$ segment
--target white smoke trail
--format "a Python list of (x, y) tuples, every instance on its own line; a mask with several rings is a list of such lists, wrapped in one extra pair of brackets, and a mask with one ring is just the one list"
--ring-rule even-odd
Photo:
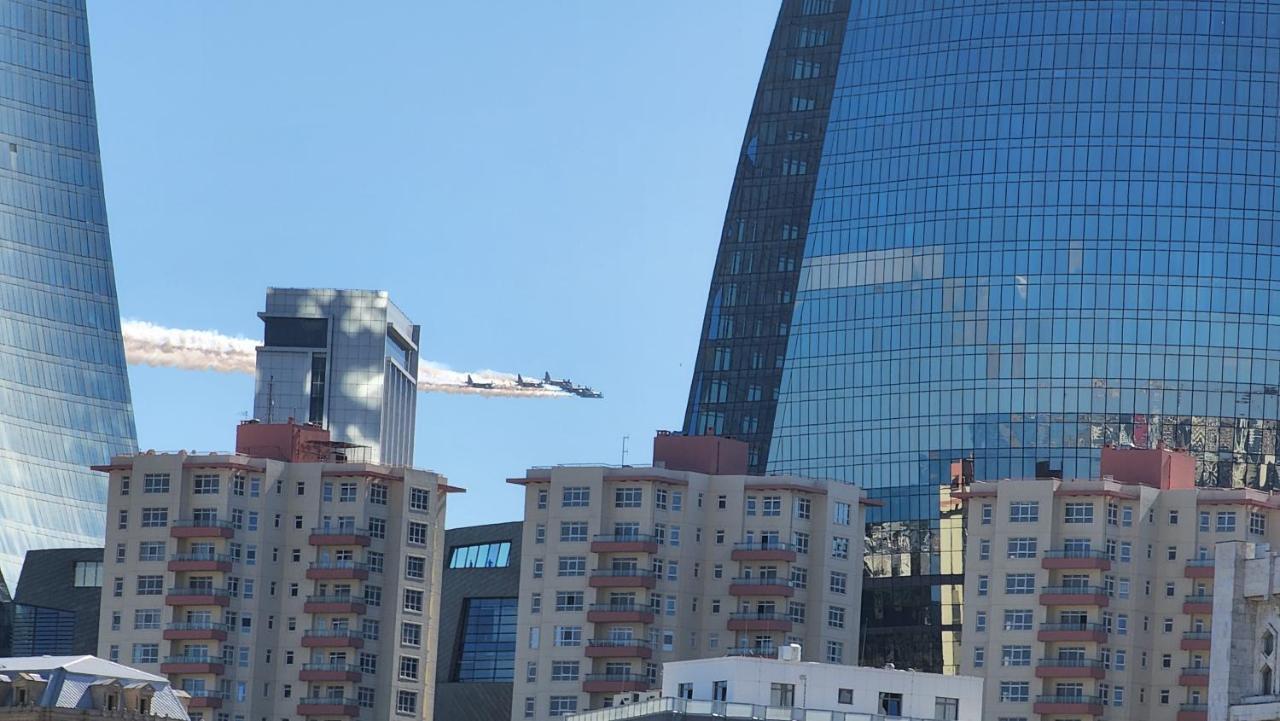
[[(213, 331), (168, 328), (144, 321), (126, 320), (122, 323), (126, 357), (128, 364), (254, 375), (258, 341), (242, 337), (229, 336)], [(519, 387), (516, 375), (488, 370), (465, 372), (454, 371), (437, 363), (420, 360), (417, 385), (420, 392), (439, 392), (507, 397), (570, 397), (570, 394), (558, 389), (541, 387)], [(467, 385), (468, 374), (475, 383), (492, 384), (493, 388), (478, 388)]]

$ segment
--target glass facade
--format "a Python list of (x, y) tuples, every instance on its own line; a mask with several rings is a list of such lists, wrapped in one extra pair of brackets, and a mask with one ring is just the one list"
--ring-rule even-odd
[(512, 682), (514, 678), (518, 607), (517, 598), (467, 598), (464, 614), (465, 620), (453, 681), (462, 682)]
[[(1280, 128), (1280, 5), (1268, 2), (1043, 0), (1038, 2), (863, 0), (848, 13), (840, 54), (834, 85), (813, 194), (768, 452), (767, 470), (831, 477), (859, 483), (887, 504), (869, 511), (862, 662), (950, 670), (959, 617), (960, 546), (946, 489), (961, 458), (974, 478), (1096, 475), (1102, 444), (1189, 448), (1202, 485), (1276, 487), (1280, 401), (1280, 268), (1275, 177)], [(718, 339), (704, 338), (700, 358), (718, 353)], [(807, 4), (784, 2), (784, 13)]]
[(16, 580), (25, 552), (34, 547), (100, 546), (104, 535), (106, 477), (87, 468), (108, 461), (112, 454), (136, 451), (135, 432), (123, 348), (102, 185), (85, 8), (79, 0), (0, 0), (0, 277), (0, 502), (0, 570)]

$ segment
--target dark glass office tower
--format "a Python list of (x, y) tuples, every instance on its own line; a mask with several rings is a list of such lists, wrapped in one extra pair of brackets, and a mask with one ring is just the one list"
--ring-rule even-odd
[(102, 546), (104, 531), (106, 478), (87, 467), (107, 462), (112, 454), (136, 451), (135, 432), (121, 334), (102, 185), (85, 8), (82, 0), (0, 0), (0, 489), (0, 565), (6, 578), (17, 579), (27, 549), (75, 546)]
[[(866, 0), (853, 4), (842, 34), (838, 69), (822, 63), (815, 80), (835, 83), (819, 163), (804, 166), (815, 177), (796, 282), (785, 351), (765, 468), (856, 481), (887, 503), (869, 514), (862, 660), (926, 668), (949, 668), (959, 613), (959, 533), (944, 496), (955, 460), (970, 459), (974, 477), (1094, 476), (1103, 444), (1186, 447), (1196, 456), (1200, 485), (1276, 487), (1280, 407), (1280, 232), (1275, 178), (1280, 131), (1280, 4), (1258, 2), (1049, 0), (1041, 2)], [(693, 389), (687, 430), (732, 433), (749, 377), (737, 362), (777, 343), (716, 336), (725, 287), (739, 281), (726, 259), (736, 239), (725, 236)], [(769, 56), (784, 52), (799, 69), (807, 52), (779, 34)], [(780, 27), (797, 21), (809, 2), (785, 2)], [(794, 166), (780, 161), (767, 172), (781, 188)], [(746, 186), (741, 168), (729, 213)], [(703, 420), (725, 414), (723, 429)]]

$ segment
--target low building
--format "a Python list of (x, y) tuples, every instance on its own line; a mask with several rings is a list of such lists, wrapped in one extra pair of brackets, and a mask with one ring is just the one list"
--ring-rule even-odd
[(326, 430), (311, 425), (245, 423), (238, 427), (236, 453), (143, 453), (115, 457), (102, 471), (109, 472), (107, 555), (99, 641), (103, 654), (163, 674), (192, 696), (192, 717), (197, 720), (318, 718), (432, 718), (439, 583), (447, 494), (454, 490), (439, 474), (407, 467), (349, 462), (350, 443), (332, 443)]
[(442, 573), (435, 703), (435, 718), (444, 721), (505, 721), (510, 718), (517, 638), (517, 609), (520, 575), (520, 560), (523, 523), (517, 521), (451, 529), (446, 531), (444, 565)]
[(0, 717), (10, 721), (80, 721), (88, 717), (140, 721), (155, 719), (189, 721), (186, 706), (188, 695), (173, 689), (166, 678), (91, 656), (0, 657)]
[(11, 656), (55, 655), (60, 656), (95, 654), (98, 646), (98, 629), (102, 584), (103, 548), (67, 548), (28, 551), (14, 596), (14, 612)]
[(616, 694), (657, 690), (663, 662), (731, 655), (773, 656), (783, 644), (803, 644), (828, 663), (856, 663), (862, 589), (865, 493), (856, 486), (822, 479), (748, 473), (747, 444), (732, 439), (662, 433), (654, 439), (653, 466), (562, 466), (529, 469), (523, 477), (509, 480), (526, 488), (513, 720), (546, 719), (609, 704)]
[(1269, 543), (1228, 542), (1216, 545), (1216, 574), (1213, 597), (1214, 611), (1212, 633), (1215, 643), (1211, 653), (1208, 696), (1208, 721), (1280, 721), (1280, 554), (1273, 552)]
[(631, 703), (572, 716), (572, 721), (599, 721), (629, 719), (640, 721), (697, 721), (716, 719), (787, 719), (791, 721), (864, 721), (871, 718), (935, 719), (945, 721), (982, 721), (983, 678), (800, 661), (800, 646), (790, 646), (779, 649), (780, 658), (724, 657), (664, 663), (661, 698), (640, 698)]

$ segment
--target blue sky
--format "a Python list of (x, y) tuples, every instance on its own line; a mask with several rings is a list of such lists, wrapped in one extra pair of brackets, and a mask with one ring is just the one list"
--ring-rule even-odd
[[(89, 1), (90, 28), (108, 210), (123, 317), (261, 338), (258, 312), (267, 285), (385, 289), (423, 329), (423, 357), (461, 370), (481, 368), (567, 376), (605, 391), (604, 401), (501, 399), (431, 394), (419, 398), (416, 464), (445, 474), (469, 492), (450, 501), (449, 526), (518, 519), (522, 496), (504, 480), (535, 464), (619, 461), (623, 436), (630, 435), (629, 462), (647, 462), (654, 430), (680, 427), (709, 280), (739, 145), (778, 5), (776, 0), (361, 3), (312, 1), (188, 3)], [(234, 425), (252, 405), (250, 377), (135, 367), (129, 371), (142, 448), (224, 450), (233, 447)]]

